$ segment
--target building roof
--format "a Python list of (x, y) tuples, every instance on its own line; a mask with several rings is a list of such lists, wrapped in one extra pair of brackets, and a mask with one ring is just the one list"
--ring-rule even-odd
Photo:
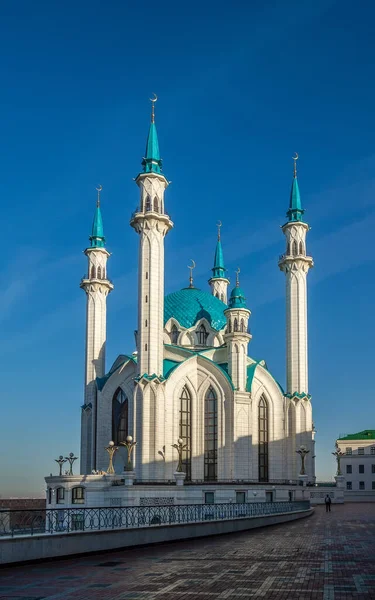
[(365, 440), (370, 439), (375, 440), (375, 430), (366, 430), (353, 434), (349, 434), (343, 437), (337, 438), (342, 441), (348, 440)]
[(223, 253), (222, 246), (220, 238), (219, 238), (217, 242), (215, 253), (214, 263), (214, 267), (212, 270), (213, 274), (213, 278), (225, 278), (225, 274), (226, 270), (224, 263)]
[(230, 296), (229, 303), (229, 308), (246, 308), (246, 299), (244, 294), (242, 290), (239, 286), (240, 285), (236, 285), (233, 289)]
[(104, 247), (105, 243), (105, 239), (104, 235), (102, 218), (100, 205), (98, 200), (94, 217), (91, 236), (89, 238), (91, 243), (91, 247)]
[(189, 328), (195, 325), (200, 319), (205, 318), (215, 330), (222, 330), (226, 325), (226, 318), (223, 311), (227, 309), (226, 304), (208, 292), (193, 287), (191, 288), (185, 288), (167, 295), (164, 302), (164, 325), (170, 318), (174, 317), (182, 327)]

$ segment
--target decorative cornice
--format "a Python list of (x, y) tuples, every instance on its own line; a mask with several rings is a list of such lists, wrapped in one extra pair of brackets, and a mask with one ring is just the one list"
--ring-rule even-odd
[(293, 399), (299, 399), (297, 400), (304, 399), (311, 400), (311, 395), (304, 392), (300, 393), (298, 392), (294, 392), (292, 393), (286, 393), (285, 396), (286, 398)]

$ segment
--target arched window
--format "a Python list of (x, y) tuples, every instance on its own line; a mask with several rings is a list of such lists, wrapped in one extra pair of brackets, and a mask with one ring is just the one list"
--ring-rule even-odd
[(146, 212), (151, 211), (151, 199), (149, 195), (147, 195), (146, 199), (145, 208)]
[(91, 268), (91, 278), (94, 279), (95, 277), (95, 268), (93, 265)]
[(240, 330), (241, 332), (245, 332), (245, 328), (244, 319), (241, 319), (240, 326)]
[(72, 489), (72, 504), (83, 504), (84, 502), (84, 488), (82, 487), (75, 487), (73, 488)]
[(293, 242), (293, 247), (292, 245), (293, 251), (293, 256), (296, 256), (298, 253), (298, 247), (297, 242), (295, 239)]
[(219, 294), (220, 293), (216, 292), (215, 297), (219, 298)]
[(97, 278), (100, 279), (101, 279), (101, 268), (102, 267), (98, 266), (97, 273)]
[(290, 255), (290, 247), (291, 249), (290, 245), (290, 242), (288, 242), (287, 247), (287, 255)]
[(304, 250), (303, 243), (304, 242), (300, 241), (299, 248), (299, 254), (302, 255), (304, 254)]
[(202, 323), (197, 330), (198, 344), (201, 345), (206, 345), (207, 337), (208, 337), (208, 333), (205, 327)]
[(224, 302), (224, 294), (221, 294), (221, 301)]
[(238, 332), (238, 321), (236, 317), (234, 320), (234, 332)]
[(112, 439), (117, 446), (121, 441), (126, 441), (126, 437), (128, 436), (128, 400), (124, 392), (121, 388), (118, 388), (113, 398), (112, 405)]
[(214, 390), (210, 387), (207, 392), (205, 397), (204, 412), (204, 477), (205, 481), (217, 481), (217, 448), (218, 444), (217, 433), (217, 398)]
[(172, 344), (177, 344), (179, 335), (178, 329), (177, 329), (176, 325), (173, 325), (171, 331), (171, 340)]
[(258, 412), (258, 425), (259, 447), (259, 482), (268, 482), (268, 440), (269, 436), (268, 429), (268, 406), (264, 396), (262, 396), (259, 403)]
[(64, 503), (65, 497), (65, 489), (62, 487), (58, 487), (56, 490), (56, 503), (59, 504)]
[(181, 393), (180, 400), (179, 423), (179, 436), (187, 446), (183, 451), (182, 458), (182, 462), (183, 470), (186, 474), (186, 480), (191, 481), (191, 397), (186, 387), (184, 387)]
[(157, 197), (155, 195), (154, 200), (154, 212), (159, 212), (159, 205)]
[(104, 267), (103, 266), (102, 278), (105, 279), (106, 277), (106, 272)]
[(228, 326), (227, 330), (229, 334), (230, 333), (232, 332), (231, 320), (229, 320), (228, 322)]

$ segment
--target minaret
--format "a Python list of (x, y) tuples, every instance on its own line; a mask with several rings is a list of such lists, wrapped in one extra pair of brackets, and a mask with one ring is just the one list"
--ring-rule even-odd
[(232, 290), (229, 302), (229, 307), (224, 311), (227, 321), (227, 327), (224, 339), (227, 345), (228, 355), (228, 370), (232, 380), (235, 390), (240, 391), (245, 391), (247, 379), (247, 360), (248, 344), (252, 337), (248, 332), (248, 322), (251, 312), (246, 307), (246, 299), (239, 285), (239, 268), (236, 273), (236, 287)]
[(222, 225), (220, 220), (217, 226), (218, 226), (218, 235), (216, 248), (214, 262), (214, 266), (212, 270), (213, 274), (208, 282), (211, 287), (212, 295), (217, 297), (221, 300), (227, 305), (227, 288), (229, 284), (229, 280), (225, 277), (226, 269), (224, 263), (222, 246), (221, 241), (221, 237), (220, 230)]
[(308, 394), (308, 370), (307, 347), (307, 283), (306, 279), (308, 271), (313, 265), (313, 259), (306, 255), (306, 236), (309, 226), (302, 220), (304, 212), (302, 208), (297, 176), (296, 162), (298, 158), (298, 153), (294, 158), (294, 173), (290, 198), (289, 210), (287, 212), (288, 221), (281, 227), (286, 239), (286, 252), (279, 260), (279, 268), (286, 273), (286, 330), (287, 352), (286, 368), (287, 372), (287, 393), (292, 396), (296, 394), (300, 397)]
[(112, 290), (114, 286), (107, 278), (107, 260), (110, 255), (104, 246), (105, 240), (100, 205), (100, 194), (102, 187), (98, 186), (97, 204), (90, 238), (90, 246), (84, 252), (88, 259), (88, 275), (81, 280), (80, 287), (85, 290), (87, 296), (86, 321), (85, 383), (82, 422), (81, 453), (81, 473), (90, 473), (95, 466), (95, 441), (96, 388), (95, 378), (105, 376), (106, 315), (106, 304), (107, 296)]
[(156, 95), (152, 101), (151, 122), (147, 141), (145, 157), (142, 162), (143, 170), (135, 180), (140, 189), (140, 205), (132, 216), (130, 224), (140, 236), (138, 278), (138, 328), (137, 339), (138, 361), (138, 375), (153, 375), (160, 376), (163, 372), (163, 324), (164, 302), (164, 238), (173, 225), (164, 208), (164, 192), (169, 183), (162, 173), (162, 162), (160, 155), (155, 120), (154, 104), (157, 99)]

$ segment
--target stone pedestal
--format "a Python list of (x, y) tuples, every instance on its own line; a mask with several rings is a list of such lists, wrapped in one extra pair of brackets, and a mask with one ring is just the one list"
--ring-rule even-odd
[(125, 486), (132, 486), (134, 482), (135, 476), (135, 472), (133, 471), (124, 471)]
[(344, 488), (345, 484), (345, 476), (341, 475), (337, 475), (335, 476), (336, 484), (337, 488)]
[(300, 482), (302, 482), (303, 487), (306, 487), (306, 484), (308, 480), (308, 475), (298, 475), (298, 478)]
[(184, 485), (184, 481), (186, 477), (186, 473), (182, 472), (175, 472), (174, 475), (176, 481), (176, 485), (178, 486), (182, 486)]

